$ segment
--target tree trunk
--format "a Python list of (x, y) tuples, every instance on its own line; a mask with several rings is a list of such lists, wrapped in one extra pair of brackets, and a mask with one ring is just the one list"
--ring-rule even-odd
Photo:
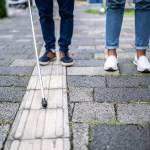
[(3, 18), (7, 16), (6, 2), (5, 0), (0, 0), (0, 18)]

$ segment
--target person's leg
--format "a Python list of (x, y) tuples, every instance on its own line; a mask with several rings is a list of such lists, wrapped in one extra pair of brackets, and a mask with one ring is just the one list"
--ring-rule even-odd
[[(137, 59), (136, 57), (134, 63), (138, 65), (137, 68), (140, 71), (150, 71), (150, 65), (146, 57), (140, 57), (142, 56), (146, 56), (146, 50), (148, 47), (150, 35), (150, 1), (148, 0), (142, 1), (144, 0), (134, 0), (135, 4), (135, 45), (137, 52)], [(139, 62), (138, 60), (139, 58)]]
[(59, 8), (59, 13), (61, 18), (60, 33), (60, 37), (58, 42), (60, 47), (60, 50), (64, 52), (68, 52), (69, 48), (68, 48), (71, 43), (71, 39), (73, 34), (73, 27), (74, 19), (73, 21), (74, 15), (73, 16), (74, 6), (74, 0), (58, 0)]
[(43, 38), (45, 42), (45, 46), (47, 51), (52, 50), (50, 49), (55, 49), (55, 36), (54, 27), (53, 12), (53, 0), (35, 0), (36, 6), (37, 6), (40, 18), (40, 22), (43, 36)]
[(59, 13), (61, 18), (60, 33), (60, 37), (58, 43), (60, 47), (60, 52), (61, 52), (60, 56), (62, 61), (62, 64), (66, 66), (69, 66), (73, 64), (73, 59), (71, 58), (70, 57), (68, 53), (69, 49), (69, 45), (71, 44), (71, 41), (73, 33), (73, 27), (74, 19), (73, 21), (74, 15), (73, 16), (74, 8), (74, 4), (75, 0), (57, 0), (59, 5)]
[(52, 60), (55, 60), (56, 58), (55, 49), (54, 51), (55, 47), (55, 35), (54, 28), (53, 11), (53, 0), (35, 0), (37, 8), (38, 8), (39, 15), (40, 17), (40, 22), (43, 36), (44, 42), (45, 40), (45, 45), (46, 51), (43, 56), (39, 59), (41, 65), (45, 65), (50, 64), (48, 63)]
[[(125, 0), (119, 1), (121, 0), (107, 0), (106, 20), (106, 47), (108, 50), (108, 58), (105, 63), (104, 68), (106, 70), (116, 70), (118, 69), (117, 65), (117, 61), (115, 57), (117, 57), (116, 48), (118, 48), (119, 44), (119, 38), (121, 30), (122, 23), (123, 19), (123, 16), (125, 4)], [(113, 56), (114, 57), (109, 57), (109, 56)]]

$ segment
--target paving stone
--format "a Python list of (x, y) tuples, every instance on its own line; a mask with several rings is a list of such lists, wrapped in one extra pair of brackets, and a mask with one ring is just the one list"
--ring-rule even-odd
[(143, 102), (149, 102), (150, 96), (150, 92), (149, 88), (96, 88), (94, 92), (94, 99), (98, 102), (140, 102), (138, 101)]
[(5, 66), (9, 66), (13, 60), (14, 59), (0, 59), (0, 67)]
[(94, 87), (92, 88), (97, 87), (106, 87), (105, 78), (106, 77), (102, 77), (98, 76), (100, 77), (96, 77), (90, 76), (92, 77), (88, 76), (68, 76), (67, 78), (68, 86), (71, 87)]
[(49, 150), (47, 149), (54, 150), (69, 150), (70, 148), (70, 144), (68, 143), (69, 139), (68, 138), (60, 139), (62, 138), (58, 138), (56, 139), (48, 139), (40, 140), (42, 139), (30, 140), (14, 140), (11, 144), (8, 149), (11, 150), (24, 150), (28, 149), (35, 150)]
[(78, 46), (78, 49), (82, 50), (85, 49), (95, 49), (95, 46), (91, 45), (93, 46)]
[(74, 60), (74, 66), (77, 67), (97, 67), (105, 65), (104, 64), (104, 60)]
[(80, 102), (89, 101), (93, 101), (93, 89), (91, 88), (85, 88), (81, 87), (83, 88), (69, 88), (69, 94), (71, 103), (72, 102)]
[(25, 60), (19, 59), (15, 60), (10, 66), (35, 66), (36, 62), (36, 60), (30, 59)]
[(84, 60), (93, 59), (93, 54), (85, 53), (87, 54), (82, 53), (78, 54), (78, 53), (74, 54), (73, 55), (73, 59), (76, 60)]
[(17, 77), (19, 76), (0, 76), (0, 86), (4, 87), (11, 86), (20, 86), (18, 87), (23, 86), (27, 86), (28, 82), (30, 78), (29, 76)]
[(96, 59), (96, 60), (100, 59), (104, 60), (106, 58), (104, 53), (96, 53), (98, 54), (94, 54), (94, 59)]
[(73, 53), (74, 55), (79, 54), (76, 56), (82, 57), (79, 55), (87, 56), (89, 55), (85, 55), (89, 53), (89, 54), (100, 53), (104, 53), (104, 49), (100, 48), (102, 49), (81, 49), (83, 50), (75, 48), (74, 49), (70, 49), (70, 53)]
[(31, 74), (33, 70), (33, 67), (0, 67), (0, 74), (3, 75), (24, 75)]
[[(62, 108), (66, 108), (67, 106), (66, 102), (67, 100), (67, 91), (62, 89), (53, 89), (51, 90), (46, 90), (44, 91), (46, 100), (48, 101), (48, 106), (47, 108), (51, 109)], [(42, 97), (41, 95), (41, 91), (39, 90), (30, 90), (28, 91), (27, 91), (23, 98), (22, 105), (21, 103), (20, 109), (25, 109), (23, 108), (28, 109), (42, 109), (41, 102)]]
[(150, 147), (150, 141), (149, 143), (150, 135), (150, 128), (146, 128), (134, 126), (121, 126), (103, 125), (97, 125), (92, 127), (91, 139), (90, 150), (107, 150), (105, 149), (114, 150), (148, 150)]
[(83, 46), (87, 46), (94, 45), (94, 39), (79, 39), (78, 41), (78, 45)]
[[(36, 110), (23, 110), (23, 111), (20, 117), (18, 118), (17, 119), (18, 124), (16, 128), (15, 129), (15, 125), (13, 126), (11, 130), (10, 137), (17, 139), (33, 140), (39, 138), (37, 139), (48, 138), (53, 138), (64, 137), (68, 138), (68, 134), (66, 134), (66, 127), (64, 126), (66, 123), (64, 117), (64, 110), (61, 108), (57, 108), (59, 109), (50, 109), (44, 110), (46, 109)], [(32, 132), (31, 130), (32, 127)]]
[(7, 53), (1, 53), (0, 51), (0, 59), (13, 59), (11, 58), (16, 59), (29, 59), (27, 58), (31, 55), (30, 54), (26, 54), (26, 55), (15, 53), (11, 54)]
[(138, 82), (138, 78), (135, 76), (109, 76), (111, 77), (106, 77), (107, 79), (107, 86), (110, 87), (138, 87), (139, 83)]
[(136, 66), (120, 66), (120, 70), (119, 68), (120, 72), (120, 74), (133, 74), (131, 75), (138, 74), (143, 74), (139, 72), (138, 73)]
[(17, 79), (14, 85), (19, 87), (23, 87), (21, 86), (26, 87), (27, 86), (30, 79), (30, 76), (21, 76), (18, 78)]
[(133, 61), (132, 59), (122, 58), (123, 59), (119, 59), (119, 65), (132, 66), (133, 64), (132, 60)]
[[(45, 76), (48, 75), (66, 75), (66, 68), (61, 65), (46, 65), (48, 66), (43, 66), (39, 67), (41, 68), (41, 74)], [(33, 73), (33, 75), (38, 75), (38, 72), (37, 67), (35, 67)]]
[(150, 105), (142, 104), (121, 104), (119, 105), (118, 106), (118, 118), (119, 122), (123, 123), (134, 124), (132, 123), (137, 124), (150, 124)]
[(139, 78), (140, 86), (150, 87), (150, 76), (140, 76)]
[(0, 122), (11, 123), (13, 123), (14, 118), (19, 106), (19, 104), (15, 103), (0, 103), (0, 115), (1, 113), (0, 118)]
[(0, 87), (0, 101), (6, 102), (9, 101), (13, 102), (17, 102), (21, 100), (22, 100), (22, 98), (25, 93), (25, 88), (16, 88), (4, 87)]
[[(44, 89), (56, 89), (59, 88), (57, 89), (65, 88), (63, 89), (67, 88), (66, 85), (66, 76), (64, 75), (53, 75), (49, 76), (51, 75), (45, 75), (47, 76), (42, 76), (43, 85)], [(40, 89), (39, 77), (37, 76), (32, 76), (28, 85), (27, 89), (31, 90), (32, 89)]]
[[(118, 53), (118, 58), (120, 59), (122, 58), (125, 59), (123, 58), (130, 59), (132, 58), (133, 60), (135, 53), (125, 53), (121, 52), (123, 53)], [(95, 55), (94, 53), (94, 58), (97, 59), (105, 59), (105, 55), (104, 54), (96, 53)]]
[(70, 67), (72, 68), (67, 68), (67, 75), (88, 75), (86, 76), (90, 75), (88, 76), (92, 75), (90, 76), (94, 75), (92, 76), (97, 75), (118, 75), (119, 74), (118, 71), (113, 72), (109, 72), (104, 70), (103, 67)]
[(7, 135), (9, 131), (10, 125), (6, 124), (4, 125), (0, 125), (0, 149), (4, 148), (3, 147), (3, 144), (5, 140), (7, 137)]
[[(127, 48), (123, 48), (123, 51), (126, 52), (136, 52), (135, 48), (129, 47)], [(126, 41), (126, 42), (130, 42), (128, 41)], [(124, 42), (125, 42), (125, 41), (124, 41)]]
[(89, 102), (87, 103), (79, 103), (75, 104), (74, 113), (73, 112), (73, 117), (72, 121), (75, 122), (111, 122), (115, 120), (115, 114), (113, 105), (111, 104), (90, 103)]
[(88, 137), (89, 139), (88, 134), (89, 126), (86, 124), (79, 124), (75, 123), (74, 125), (73, 123), (73, 136), (74, 140), (73, 138), (74, 143), (73, 141), (74, 150), (88, 150)]
[(0, 76), (0, 85), (1, 87), (8, 86), (13, 86), (18, 77), (14, 76)]

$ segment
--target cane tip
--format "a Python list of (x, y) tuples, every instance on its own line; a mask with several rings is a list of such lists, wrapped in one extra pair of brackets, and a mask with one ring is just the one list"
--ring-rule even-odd
[(42, 106), (43, 108), (47, 108), (47, 104), (48, 106), (46, 99), (44, 97), (42, 100)]

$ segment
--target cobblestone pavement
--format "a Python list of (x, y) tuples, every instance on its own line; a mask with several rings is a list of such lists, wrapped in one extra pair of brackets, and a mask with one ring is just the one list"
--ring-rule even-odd
[[(33, 46), (31, 30), (28, 10), (11, 9), (10, 12), (10, 17), (0, 20), (0, 149), (4, 148), (4, 143), (12, 125), (14, 119), (17, 111), (24, 95), (35, 64), (34, 50)], [(37, 40), (38, 50), (40, 50), (43, 44), (39, 26), (38, 22), (37, 15), (35, 17), (35, 21)]]
[[(7, 111), (8, 115), (12, 120), (3, 124), (6, 126), (1, 125), (2, 138), (1, 142), (2, 144), (1, 148), (5, 150), (24, 150), (28, 149), (33, 150), (44, 150), (48, 149), (53, 150), (70, 150), (70, 143), (69, 139), (70, 137), (69, 126), (68, 111), (66, 77), (66, 68), (61, 65), (57, 54), (57, 61), (46, 66), (41, 67), (42, 76), (45, 93), (45, 97), (48, 101), (48, 106), (46, 110), (42, 108), (41, 104), (42, 96), (41, 98), (40, 84), (39, 84), (37, 67), (35, 64), (35, 59), (27, 59), (28, 57), (30, 58), (34, 57), (34, 49), (28, 44), (30, 44), (28, 39), (23, 47), (27, 48), (24, 51), (28, 50), (29, 52), (25, 59), (16, 59), (10, 64), (11, 68), (11, 75), (15, 75), (19, 76), (14, 83), (22, 84), (19, 74), (24, 77), (24, 76), (29, 75), (28, 79), (24, 88), (16, 89), (11, 91), (14, 95), (14, 100), (12, 95), (8, 95), (10, 88), (8, 88), (8, 93), (5, 92), (4, 94), (8, 96), (8, 98), (14, 102), (14, 106), (13, 103), (8, 104), (2, 102), (2, 109), (3, 115)], [(44, 52), (44, 48), (42, 43), (41, 34), (39, 39), (38, 33), (40, 33), (39, 23), (37, 17), (37, 12), (34, 8), (34, 16), (37, 39), (38, 46), (40, 51), (41, 47), (42, 49), (40, 56)], [(27, 38), (31, 34), (30, 40), (32, 43), (32, 36), (30, 26), (27, 29), (25, 26), (21, 28), (20, 32), (25, 29), (28, 33)], [(57, 17), (57, 13), (54, 13), (56, 24), (57, 31), (56, 34), (58, 38), (59, 17)], [(30, 20), (28, 14), (28, 9), (22, 13), (24, 13), (23, 17)], [(18, 40), (24, 41), (25, 34)], [(32, 68), (27, 70), (24, 66), (32, 66)], [(26, 19), (26, 26), (31, 24)], [(10, 113), (11, 108), (15, 108), (14, 112)], [(16, 100), (16, 99), (17, 91), (20, 97)], [(5, 72), (1, 70), (1, 74), (5, 75)], [(10, 109), (9, 110), (3, 110), (5, 107)], [(20, 107), (19, 106), (20, 103), (17, 100), (22, 101)], [(18, 69), (17, 73), (13, 68)], [(17, 49), (17, 44), (13, 46)], [(23, 56), (23, 52), (19, 55)], [(5, 139), (8, 134), (7, 140)], [(18, 15), (17, 17), (18, 21), (19, 22)], [(11, 125), (8, 126), (8, 122)], [(24, 73), (19, 73), (22, 71)], [(17, 114), (15, 118), (16, 111)], [(9, 80), (12, 82), (12, 79)], [(8, 120), (6, 117), (6, 121)], [(57, 7), (54, 8), (57, 9)], [(5, 85), (5, 83), (2, 84)]]
[[(74, 54), (75, 62), (73, 67), (67, 69), (61, 66), (59, 60), (46, 67), (42, 67), (42, 72), (46, 97), (48, 97), (49, 105), (47, 110), (41, 109), (40, 99), (41, 100), (34, 53), (28, 10), (14, 10), (10, 18), (0, 20), (0, 115), (0, 149), (9, 150), (28, 150), (26, 149), (36, 150), (40, 149), (45, 150), (61, 149), (68, 150), (70, 146), (69, 139), (67, 93), (69, 102), (69, 113), (71, 137), (71, 149), (78, 150), (140, 150), (150, 150), (150, 145), (149, 141), (150, 137), (150, 127), (150, 74), (143, 74), (136, 71), (136, 67), (132, 63), (134, 52), (133, 17), (125, 17), (120, 41), (121, 43), (118, 53), (120, 65), (119, 66), (119, 71), (113, 72), (107, 72), (103, 70), (103, 66), (105, 55), (105, 16), (87, 14), (85, 11), (89, 7), (83, 3), (77, 3), (75, 8), (75, 24), (74, 35), (71, 50)], [(43, 43), (37, 17), (35, 10), (34, 14), (38, 47), (40, 51)], [(56, 29), (58, 38), (59, 26), (59, 19), (56, 17)], [(147, 55), (150, 56), (149, 50)], [(67, 85), (66, 82), (66, 75), (67, 77)]]
[[(125, 17), (122, 30), (120, 42), (121, 44), (118, 50), (119, 63), (119, 71), (113, 72), (104, 72), (103, 67), (106, 52), (105, 47), (105, 16), (86, 14), (85, 10), (89, 8), (85, 5), (76, 5), (75, 25), (73, 41), (71, 48), (72, 53), (74, 53), (75, 62), (73, 67), (67, 69), (67, 81), (69, 93), (70, 117), (70, 121), (73, 138), (72, 139), (72, 149), (77, 150), (149, 150), (150, 148), (150, 91), (150, 74), (143, 74), (138, 72), (132, 62), (135, 53), (134, 44), (134, 17)], [(148, 50), (147, 54), (150, 59), (150, 51)]]

